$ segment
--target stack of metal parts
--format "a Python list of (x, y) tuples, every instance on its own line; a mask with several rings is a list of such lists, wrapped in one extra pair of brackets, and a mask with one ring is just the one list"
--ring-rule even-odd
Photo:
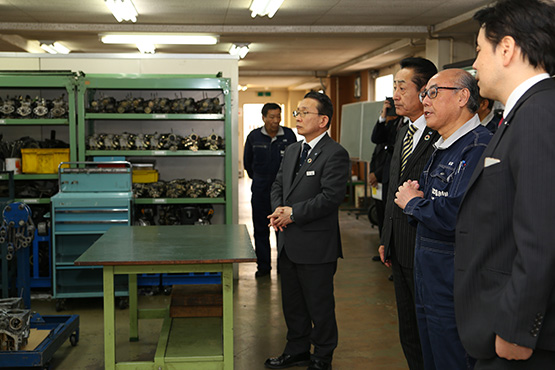
[(0, 351), (17, 351), (27, 344), (30, 332), (30, 321), (31, 317), (30, 310), (24, 309), (22, 298), (7, 298), (3, 299), (0, 299)]
[(211, 220), (213, 216), (214, 212), (213, 206), (210, 204), (191, 204), (189, 205), (171, 205), (162, 207), (160, 211), (159, 224), (162, 225), (206, 225), (211, 224)]
[(217, 114), (221, 113), (223, 105), (220, 102), (219, 98), (207, 98), (197, 101), (190, 97), (186, 98), (180, 97), (175, 99), (171, 99), (164, 97), (156, 97), (146, 100), (140, 97), (136, 98), (129, 96), (124, 99), (118, 101), (113, 97), (104, 96), (99, 99), (93, 100), (86, 110), (89, 113), (118, 113), (122, 114), (129, 113), (156, 114), (154, 113), (171, 114), (198, 113), (213, 113)]
[(190, 150), (194, 151), (203, 150), (210, 150), (215, 151), (225, 149), (224, 141), (222, 137), (213, 133), (205, 137), (201, 137), (195, 133), (193, 133), (185, 137), (172, 133), (138, 134), (125, 132), (121, 134), (96, 133), (88, 136), (86, 141), (88, 150), (168, 150), (172, 151), (183, 150)]
[(226, 187), (225, 182), (219, 179), (207, 179), (206, 181), (199, 179), (193, 179), (189, 180), (183, 179), (175, 179), (168, 182), (161, 181), (150, 183), (137, 183), (133, 184), (133, 191), (136, 198), (161, 198), (165, 197), (172, 198), (200, 198), (204, 197), (215, 198), (224, 196)]
[(26, 248), (30, 246), (32, 242), (35, 230), (35, 227), (31, 216), (32, 212), (28, 205), (21, 203), (11, 203), (4, 208), (2, 216), (4, 217), (0, 229), (0, 244), (5, 245), (6, 251), (6, 260), (12, 260), (15, 252), (21, 248)]
[(48, 100), (38, 96), (33, 99), (29, 95), (25, 96), (8, 97), (4, 100), (0, 97), (0, 118), (52, 118), (64, 118), (68, 116), (68, 102), (64, 99), (65, 95), (64, 94), (53, 100)]

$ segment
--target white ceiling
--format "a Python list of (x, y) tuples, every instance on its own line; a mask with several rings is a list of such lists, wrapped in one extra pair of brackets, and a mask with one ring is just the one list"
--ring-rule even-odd
[(365, 69), (375, 69), (393, 64), (404, 57), (422, 51), (430, 30), (432, 36), (451, 37), (469, 37), (475, 34), (478, 26), (470, 19), (476, 10), (491, 3), (489, 0), (286, 0), (273, 18), (262, 17), (251, 18), (248, 8), (252, 0), (132, 0), (139, 13), (137, 22), (118, 23), (101, 0), (0, 0), (0, 52), (37, 52), (38, 40), (57, 40), (70, 48), (73, 53), (139, 53), (134, 45), (105, 45), (100, 42), (98, 34), (105, 32), (176, 32), (185, 33), (198, 32), (219, 35), (219, 44), (211, 46), (198, 46), (158, 45), (156, 53), (226, 53), (233, 42), (250, 43), (250, 52), (239, 64), (239, 84), (262, 88), (304, 88), (318, 81), (321, 76), (342, 74)]

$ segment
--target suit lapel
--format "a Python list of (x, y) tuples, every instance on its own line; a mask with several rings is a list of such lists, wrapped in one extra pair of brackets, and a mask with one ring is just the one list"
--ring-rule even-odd
[[(296, 176), (294, 173), (296, 165), (296, 161), (293, 170), (292, 176), (294, 176), (291, 186), (287, 195), (289, 195), (293, 189), (297, 186), (303, 177), (306, 172), (310, 170), (310, 169), (314, 164), (316, 160), (320, 157), (323, 148), (328, 140), (330, 140), (329, 136), (326, 133), (311, 152), (304, 164), (300, 168)], [(297, 152), (297, 159), (300, 155), (301, 144)]]
[[(410, 173), (410, 169), (415, 165), (420, 157), (427, 149), (431, 145), (438, 139), (439, 134), (431, 129), (426, 127), (416, 147), (409, 157), (403, 174), (400, 179), (400, 183), (402, 183), (408, 179), (408, 173)], [(412, 180), (418, 180), (417, 178)]]

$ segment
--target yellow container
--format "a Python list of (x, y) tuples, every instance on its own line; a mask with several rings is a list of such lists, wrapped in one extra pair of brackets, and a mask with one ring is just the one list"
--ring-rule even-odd
[(58, 173), (58, 167), (61, 162), (68, 162), (70, 159), (70, 148), (43, 148), (39, 149), (35, 148), (31, 148), (27, 149), (21, 149), (22, 157), (22, 173), (49, 174)]
[(132, 176), (132, 182), (135, 183), (150, 183), (157, 182), (159, 178), (159, 174), (157, 170), (134, 169), (133, 169)]

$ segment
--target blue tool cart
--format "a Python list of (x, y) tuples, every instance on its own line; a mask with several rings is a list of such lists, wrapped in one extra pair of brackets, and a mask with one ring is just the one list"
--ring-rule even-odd
[[(53, 266), (53, 296), (56, 300), (56, 310), (64, 310), (66, 298), (102, 297), (102, 269), (98, 267), (83, 267), (74, 265), (74, 261), (84, 252), (106, 231), (113, 226), (130, 226), (132, 221), (132, 174), (130, 162), (75, 162), (61, 163), (59, 169), (59, 193), (52, 197)], [(128, 297), (127, 282), (124, 278), (116, 281), (116, 297)], [(128, 303), (126, 299), (120, 299), (120, 307), (125, 308)]]
[(51, 359), (58, 348), (68, 339), (69, 339), (72, 346), (76, 346), (79, 340), (79, 315), (63, 315), (43, 316), (36, 314), (31, 318), (30, 327), (39, 331), (46, 330), (50, 331), (47, 336), (35, 349), (24, 349), (16, 351), (0, 351), (0, 368), (18, 368), (39, 367), (43, 369), (49, 369)]

